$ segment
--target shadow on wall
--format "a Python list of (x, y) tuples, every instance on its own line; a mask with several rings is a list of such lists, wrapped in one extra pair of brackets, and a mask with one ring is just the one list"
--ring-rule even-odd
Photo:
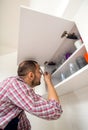
[(9, 77), (7, 76), (12, 76), (18, 74), (16, 73), (17, 71), (17, 52), (13, 52), (15, 53), (11, 53), (6, 55), (0, 56), (0, 81), (3, 80), (3, 79)]

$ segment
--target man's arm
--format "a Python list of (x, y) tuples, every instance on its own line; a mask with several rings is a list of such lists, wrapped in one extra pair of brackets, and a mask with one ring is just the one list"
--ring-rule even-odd
[(51, 75), (49, 73), (45, 72), (44, 75), (44, 79), (48, 89), (48, 97), (49, 101), (51, 99), (53, 99), (60, 102), (59, 98), (53, 84), (51, 79)]

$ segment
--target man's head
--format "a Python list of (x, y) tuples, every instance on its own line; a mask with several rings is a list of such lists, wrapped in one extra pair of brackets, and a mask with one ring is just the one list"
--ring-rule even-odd
[(40, 67), (36, 61), (30, 60), (26, 60), (28, 61), (23, 61), (23, 62), (19, 64), (18, 69), (17, 73), (18, 71), (18, 76), (19, 76), (24, 79), (25, 82), (32, 87), (35, 87), (36, 85), (40, 85), (41, 73), (42, 75)]

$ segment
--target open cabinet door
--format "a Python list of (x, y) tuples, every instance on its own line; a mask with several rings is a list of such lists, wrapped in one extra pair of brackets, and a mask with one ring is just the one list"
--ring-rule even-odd
[(62, 41), (63, 43), (63, 38), (60, 37), (65, 30), (69, 32), (72, 28), (74, 26), (74, 22), (73, 22), (53, 16), (47, 14), (41, 13), (37, 11), (32, 10), (26, 7), (21, 7), (20, 10), (20, 15), (19, 34), (18, 51), (18, 63), (19, 63), (24, 60), (33, 59), (37, 61), (42, 67), (45, 61), (49, 61), (53, 56), (57, 50), (61, 45)]

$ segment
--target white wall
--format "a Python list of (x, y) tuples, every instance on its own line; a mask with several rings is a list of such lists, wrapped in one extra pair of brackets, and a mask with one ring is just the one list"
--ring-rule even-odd
[(66, 18), (70, 20), (74, 20), (76, 22), (76, 26), (77, 25), (82, 36), (84, 42), (85, 42), (87, 49), (88, 52), (88, 38), (87, 33), (88, 35), (88, 28), (87, 30), (88, 26), (88, 19), (87, 15), (88, 9), (88, 0), (73, 0), (75, 1), (71, 0), (70, 1), (62, 17)]
[(55, 130), (54, 126), (54, 122), (52, 121), (47, 121), (43, 119), (41, 119), (32, 115), (31, 116), (28, 112), (27, 115), (31, 123), (32, 129), (33, 130)]
[(69, 1), (70, 0), (30, 0), (29, 3), (29, 7), (35, 10), (37, 10), (45, 13), (54, 15), (55, 16), (62, 16), (62, 14), (63, 14), (66, 7)]
[(55, 124), (56, 129), (55, 130), (59, 129), (64, 130), (87, 130), (88, 128), (88, 111), (87, 113), (88, 107), (88, 86), (85, 86), (81, 89), (77, 89), (79, 90), (75, 91), (72, 93), (67, 94), (61, 97), (61, 99), (63, 107), (64, 112), (63, 113), (61, 120), (60, 126), (55, 123), (56, 125)]
[(8, 46), (13, 49), (15, 48), (15, 50), (16, 50), (18, 42), (18, 36), (19, 24), (19, 20), (20, 6), (21, 4), (25, 5), (29, 5), (29, 0), (0, 0), (0, 45), (2, 45), (3, 47), (3, 45), (8, 47)]
[(88, 0), (84, 0), (84, 1), (79, 10), (78, 9), (78, 13), (75, 15), (74, 20), (75, 20), (77, 25), (80, 30), (82, 36), (85, 44), (86, 44), (87, 52), (88, 50), (88, 28), (87, 30), (88, 26), (88, 19), (87, 15), (88, 9)]
[(3, 79), (9, 77), (7, 76), (12, 76), (18, 74), (16, 73), (17, 71), (17, 52), (13, 52), (15, 53), (10, 53), (6, 55), (0, 56), (0, 81), (3, 80)]

